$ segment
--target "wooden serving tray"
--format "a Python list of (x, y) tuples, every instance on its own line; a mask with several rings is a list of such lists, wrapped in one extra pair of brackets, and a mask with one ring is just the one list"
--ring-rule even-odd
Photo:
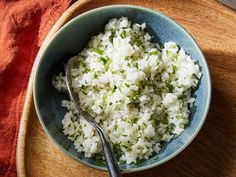
[(236, 177), (236, 75), (236, 12), (213, 0), (172, 0), (174, 1), (166, 0), (165, 1), (151, 0), (79, 0), (72, 5), (62, 16), (53, 27), (46, 38), (39, 52), (34, 64), (28, 87), (27, 94), (20, 126), (17, 150), (17, 167), (18, 177), (100, 177), (105, 177), (109, 175), (105, 172), (99, 171), (85, 166), (70, 158), (57, 148), (49, 139), (43, 130), (36, 115), (32, 99), (32, 85), (34, 72), (38, 62), (38, 59), (52, 35), (67, 22), (76, 16), (90, 9), (110, 4), (130, 4), (139, 5), (160, 11), (174, 19), (186, 28), (194, 37), (201, 47), (209, 65), (212, 77), (213, 93), (212, 101), (208, 116), (204, 125), (199, 134), (191, 144), (178, 156), (164, 164), (152, 169), (146, 171), (123, 175), (129, 177), (230, 177)]

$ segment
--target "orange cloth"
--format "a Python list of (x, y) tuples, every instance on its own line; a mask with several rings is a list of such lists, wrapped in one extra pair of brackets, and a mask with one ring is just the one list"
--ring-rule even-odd
[(0, 177), (16, 177), (16, 147), (18, 131), (28, 81), (32, 65), (38, 50), (43, 40), (55, 22), (67, 8), (70, 4), (72, 0), (0, 0)]

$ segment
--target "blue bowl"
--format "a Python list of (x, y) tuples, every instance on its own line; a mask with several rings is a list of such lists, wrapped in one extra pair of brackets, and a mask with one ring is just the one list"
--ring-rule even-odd
[(62, 132), (62, 119), (66, 112), (61, 106), (62, 99), (69, 99), (67, 95), (58, 93), (52, 86), (52, 76), (64, 70), (63, 65), (70, 57), (79, 53), (85, 46), (91, 36), (104, 30), (104, 25), (112, 18), (118, 18), (124, 16), (128, 17), (132, 22), (139, 23), (146, 23), (148, 32), (154, 37), (153, 40), (162, 44), (169, 41), (174, 41), (188, 53), (193, 58), (199, 61), (202, 75), (198, 88), (194, 91), (193, 96), (197, 98), (191, 111), (190, 123), (184, 132), (180, 136), (165, 144), (163, 148), (159, 154), (153, 155), (150, 159), (138, 164), (121, 164), (120, 167), (124, 172), (133, 172), (148, 169), (164, 163), (178, 154), (192, 141), (199, 131), (203, 124), (209, 108), (211, 96), (211, 82), (208, 67), (204, 57), (198, 45), (187, 31), (174, 21), (159, 12), (136, 6), (124, 5), (114, 5), (95, 9), (78, 16), (69, 22), (59, 30), (51, 40), (40, 58), (37, 68), (35, 77), (33, 90), (35, 107), (40, 121), (44, 129), (53, 142), (62, 150), (74, 159), (84, 164), (97, 169), (103, 170), (107, 170), (105, 164), (93, 159), (85, 158), (83, 154), (76, 151), (73, 144)]

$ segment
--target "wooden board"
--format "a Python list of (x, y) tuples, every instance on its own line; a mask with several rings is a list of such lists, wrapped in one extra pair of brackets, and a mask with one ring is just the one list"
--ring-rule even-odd
[(236, 12), (213, 0), (167, 0), (163, 1), (153, 0), (79, 0), (70, 7), (62, 16), (54, 26), (43, 43), (35, 62), (28, 86), (27, 95), (20, 127), (17, 150), (17, 171), (19, 177), (57, 177), (105, 177), (109, 175), (105, 172), (99, 171), (85, 166), (71, 159), (56, 147), (49, 139), (43, 130), (37, 118), (32, 100), (32, 88), (33, 76), (38, 60), (48, 41), (55, 32), (68, 21), (77, 15), (93, 8), (110, 4), (132, 4), (144, 6), (156, 10), (158, 10), (171, 17), (185, 27), (194, 37), (201, 47), (209, 65), (212, 78), (213, 92), (211, 105), (208, 116), (204, 125), (198, 136), (195, 139), (183, 152), (173, 159), (162, 165), (146, 171), (123, 175), (127, 177), (229, 177), (236, 177), (236, 73)]

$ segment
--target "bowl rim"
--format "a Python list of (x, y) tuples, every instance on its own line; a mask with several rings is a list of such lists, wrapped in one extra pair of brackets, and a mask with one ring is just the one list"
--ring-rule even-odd
[(108, 171), (106, 167), (97, 166), (80, 159), (69, 152), (56, 141), (50, 133), (43, 121), (41, 115), (37, 102), (37, 96), (36, 98), (37, 89), (36, 91), (37, 86), (37, 82), (36, 82), (38, 74), (39, 67), (41, 63), (45, 53), (47, 46), (49, 46), (52, 41), (55, 40), (59, 33), (63, 32), (66, 28), (79, 19), (89, 14), (99, 11), (116, 8), (118, 7), (138, 9), (143, 11), (147, 11), (158, 16), (160, 16), (166, 20), (167, 20), (177, 27), (188, 36), (190, 40), (194, 43), (197, 51), (202, 59), (202, 64), (206, 70), (206, 74), (205, 74), (207, 82), (208, 88), (207, 90), (208, 92), (206, 104), (202, 118), (197, 128), (192, 134), (190, 139), (185, 143), (176, 151), (165, 158), (161, 160), (148, 165), (143, 167), (138, 167), (127, 169), (121, 169), (122, 174), (141, 171), (149, 169), (155, 167), (164, 163), (178, 155), (181, 152), (190, 144), (197, 135), (202, 127), (204, 123), (208, 113), (210, 105), (211, 100), (212, 90), (211, 79), (208, 65), (199, 45), (193, 37), (184, 27), (174, 20), (157, 10), (153, 10), (149, 8), (144, 7), (135, 5), (121, 4), (117, 4), (115, 5), (108, 5), (92, 9), (85, 12), (75, 17), (63, 25), (52, 37), (49, 41), (47, 45), (42, 53), (42, 55), (38, 56), (39, 58), (33, 78), (33, 98), (36, 112), (41, 125), (51, 141), (61, 150), (71, 158), (87, 166), (100, 170), (104, 171)]

